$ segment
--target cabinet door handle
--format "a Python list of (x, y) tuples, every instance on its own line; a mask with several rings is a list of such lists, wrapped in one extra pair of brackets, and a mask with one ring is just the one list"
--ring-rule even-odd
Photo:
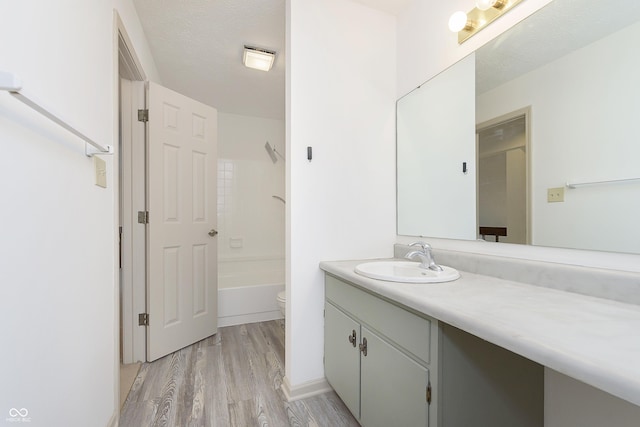
[(351, 343), (353, 347), (356, 347), (357, 338), (355, 330), (352, 330), (352, 334), (348, 336), (348, 339), (350, 343)]
[(366, 357), (367, 355), (367, 339), (365, 338), (362, 339), (362, 344), (359, 345), (359, 348), (363, 355), (364, 356)]

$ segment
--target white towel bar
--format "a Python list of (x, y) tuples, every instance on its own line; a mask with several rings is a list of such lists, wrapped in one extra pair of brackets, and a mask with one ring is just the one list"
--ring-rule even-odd
[(573, 189), (584, 186), (600, 185), (604, 184), (617, 183), (627, 182), (640, 181), (640, 178), (628, 178), (626, 179), (619, 179), (599, 181), (588, 182), (572, 183), (567, 182), (566, 187)]
[(21, 93), (20, 94), (21, 87), (20, 80), (13, 74), (8, 72), (0, 71), (0, 90), (5, 90), (22, 102), (67, 130), (80, 138), (94, 148), (86, 147), (85, 154), (90, 157), (96, 154), (113, 154), (113, 149), (110, 145), (104, 146), (94, 141), (68, 124), (64, 121)]

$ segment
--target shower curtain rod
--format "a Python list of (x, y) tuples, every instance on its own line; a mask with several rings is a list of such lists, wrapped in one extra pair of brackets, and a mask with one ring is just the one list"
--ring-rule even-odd
[(22, 87), (19, 79), (12, 73), (0, 71), (0, 90), (8, 91), (13, 96), (25, 104), (83, 140), (87, 144), (91, 145), (96, 150), (90, 149), (87, 145), (84, 153), (89, 157), (98, 154), (113, 154), (113, 149), (110, 145), (104, 146), (94, 141), (40, 105), (20, 92)]

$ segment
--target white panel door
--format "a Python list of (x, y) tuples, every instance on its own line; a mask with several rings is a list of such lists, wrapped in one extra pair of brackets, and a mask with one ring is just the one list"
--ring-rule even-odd
[(148, 302), (149, 324), (147, 336), (147, 360), (151, 361), (217, 333), (217, 239), (215, 235), (217, 216), (216, 208), (217, 166), (216, 152), (217, 126), (217, 110), (153, 83), (149, 83), (148, 202), (149, 215), (148, 234)]

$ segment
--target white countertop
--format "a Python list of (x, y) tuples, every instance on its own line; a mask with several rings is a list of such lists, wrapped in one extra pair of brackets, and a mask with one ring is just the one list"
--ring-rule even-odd
[(354, 272), (355, 265), (373, 260), (321, 262), (320, 269), (368, 290), (451, 325), (550, 368), (640, 406), (640, 306), (629, 304), (479, 275), (461, 271), (461, 278), (453, 282), (429, 284), (400, 283), (369, 279)]

